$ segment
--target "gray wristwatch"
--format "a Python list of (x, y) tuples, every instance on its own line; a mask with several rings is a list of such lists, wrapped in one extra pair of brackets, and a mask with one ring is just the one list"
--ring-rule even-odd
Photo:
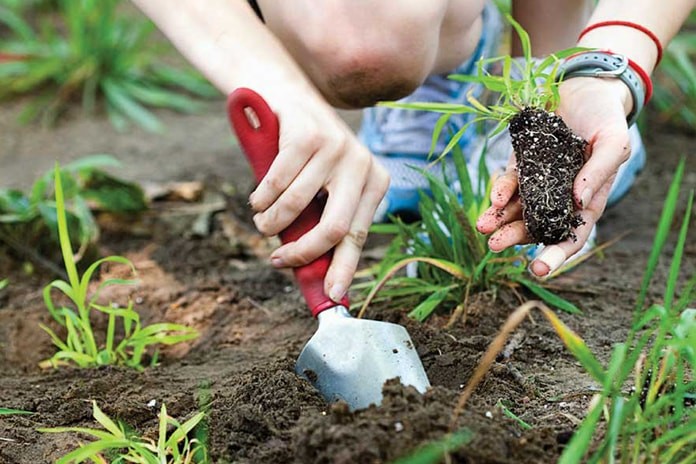
[(576, 77), (618, 78), (627, 85), (631, 93), (633, 101), (633, 107), (627, 118), (629, 127), (635, 122), (644, 105), (645, 93), (645, 87), (640, 77), (629, 65), (629, 60), (623, 55), (600, 51), (581, 52), (569, 58), (562, 64), (559, 72), (560, 80), (565, 80)]

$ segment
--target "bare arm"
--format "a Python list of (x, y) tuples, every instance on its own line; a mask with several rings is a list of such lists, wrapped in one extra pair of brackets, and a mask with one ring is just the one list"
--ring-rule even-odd
[[(536, 276), (545, 276), (559, 267), (585, 244), (592, 228), (603, 214), (611, 188), (620, 166), (629, 158), (631, 151), (626, 116), (632, 109), (632, 98), (627, 86), (619, 79), (588, 77), (579, 77), (566, 80), (560, 86), (560, 105), (557, 112), (574, 131), (590, 143), (590, 157), (575, 179), (573, 191), (577, 206), (586, 224), (576, 228), (577, 241), (568, 240), (545, 248), (529, 267)], [(665, 48), (696, 4), (696, 0), (675, 0), (663, 3), (652, 0), (600, 0), (587, 25), (613, 20), (627, 21), (642, 25), (654, 33)], [(497, 180), (492, 193), (492, 207), (479, 219), (478, 228), (483, 233), (493, 233), (488, 245), (497, 251), (528, 240), (520, 214), (513, 214), (502, 222), (495, 217), (499, 210), (519, 211), (519, 201), (515, 196), (517, 189), (517, 175), (512, 169)], [(579, 42), (581, 46), (605, 50), (625, 55), (650, 74), (654, 70), (657, 58), (657, 47), (651, 38), (643, 32), (626, 26), (606, 26), (589, 31)], [(533, 18), (534, 12), (529, 10), (530, 20), (525, 26), (533, 29), (541, 25)], [(525, 5), (548, 3), (541, 0), (518, 0)], [(573, 44), (559, 41), (550, 51), (567, 47)], [(565, 22), (559, 17), (554, 20), (561, 25)]]
[(171, 0), (132, 0), (146, 14), (193, 65), (198, 69), (219, 89), (226, 94), (241, 86), (252, 87), (266, 98), (273, 100), (275, 95), (284, 93), (283, 84), (296, 89), (300, 87), (307, 91), (312, 91), (312, 87), (302, 72), (276, 37), (262, 24), (246, 1), (240, 0), (179, 0), (173, 7)]
[(151, 18), (182, 54), (226, 95), (238, 87), (249, 87), (262, 95), (279, 118), (280, 128), (279, 152), (269, 171), (248, 200), (255, 212), (254, 221), (257, 228), (266, 235), (275, 235), (287, 227), (305, 208), (320, 190), (328, 191), (328, 197), (324, 213), (318, 225), (295, 242), (285, 244), (271, 254), (271, 263), (278, 267), (298, 266), (312, 261), (334, 247), (333, 260), (325, 280), (325, 292), (337, 302), (341, 299), (351, 282), (372, 217), (388, 185), (388, 175), (372, 158), (366, 148), (359, 144), (352, 132), (315, 88), (282, 44), (258, 19), (245, 0), (132, 0), (144, 13)]

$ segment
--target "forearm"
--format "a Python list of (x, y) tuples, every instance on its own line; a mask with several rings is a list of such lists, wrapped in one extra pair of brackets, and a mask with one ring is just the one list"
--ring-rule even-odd
[[(586, 24), (592, 11), (592, 0), (512, 0), (512, 14), (516, 21), (520, 23), (530, 36), (534, 56), (544, 56), (559, 50), (571, 47), (575, 45), (578, 35)], [(512, 50), (513, 56), (520, 56), (522, 52), (519, 40), (515, 34), (513, 34)]]
[[(674, 37), (691, 10), (696, 6), (696, 0), (671, 0), (667, 2), (660, 2), (653, 0), (600, 0), (588, 24), (589, 25), (611, 20), (630, 21), (641, 25), (653, 32), (664, 47)], [(649, 73), (653, 72), (657, 59), (657, 48), (649, 36), (639, 30), (622, 26), (608, 26), (595, 29), (588, 32), (579, 43), (581, 46), (608, 50), (626, 55)]]
[(257, 18), (247, 3), (242, 0), (179, 0), (174, 7), (170, 0), (132, 0), (136, 5), (148, 16), (190, 62), (206, 76), (218, 89), (227, 94), (238, 87), (249, 87), (264, 95), (270, 102), (282, 100), (282, 93), (288, 91), (287, 83), (296, 89), (305, 89), (313, 93), (313, 88), (305, 76), (280, 43)]

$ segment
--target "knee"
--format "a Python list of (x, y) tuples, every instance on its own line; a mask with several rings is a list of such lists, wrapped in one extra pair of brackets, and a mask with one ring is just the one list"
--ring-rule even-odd
[(378, 101), (395, 100), (409, 95), (420, 85), (431, 72), (436, 58), (438, 43), (437, 28), (434, 19), (421, 11), (415, 11), (411, 18), (403, 14), (397, 20), (389, 20), (388, 24), (376, 23), (359, 26), (343, 28), (339, 33), (328, 31), (315, 46), (314, 55), (318, 61), (320, 72), (314, 79), (324, 94), (334, 105), (344, 107), (361, 107), (372, 106)]

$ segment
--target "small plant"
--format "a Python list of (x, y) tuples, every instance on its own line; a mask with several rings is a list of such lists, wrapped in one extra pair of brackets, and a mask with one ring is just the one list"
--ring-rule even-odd
[[(603, 388), (592, 400), (589, 413), (572, 438), (561, 458), (562, 463), (580, 462), (587, 453), (592, 453), (589, 462), (613, 462), (616, 457), (624, 463), (693, 463), (696, 459), (696, 451), (693, 446), (696, 439), (696, 340), (696, 310), (686, 307), (696, 299), (696, 276), (691, 277), (681, 291), (681, 296), (677, 299), (677, 288), (695, 193), (690, 192), (676, 245), (674, 249), (662, 304), (653, 304), (645, 309), (645, 300), (661, 253), (666, 243), (675, 214), (684, 167), (683, 159), (671, 183), (635, 307), (633, 324), (626, 342), (615, 345), (606, 370), (587, 369), (590, 365), (601, 366), (586, 346), (574, 355)], [(603, 417), (606, 422), (603, 432), (598, 432), (597, 427)], [(634, 387), (626, 391), (626, 384), (632, 380)]]
[(663, 61), (657, 69), (655, 83), (655, 91), (653, 99), (654, 106), (658, 110), (660, 118), (677, 124), (682, 127), (693, 130), (696, 125), (696, 68), (695, 62), (696, 58), (696, 12), (692, 12), (687, 20), (683, 29), (670, 43), (665, 52)]
[[(148, 208), (143, 192), (137, 185), (118, 179), (104, 172), (102, 168), (119, 166), (119, 162), (113, 157), (106, 155), (91, 155), (68, 164), (60, 170), (60, 174), (65, 200), (71, 202), (66, 208), (68, 229), (72, 237), (77, 236), (81, 247), (77, 257), (82, 256), (85, 250), (98, 239), (99, 230), (91, 209), (97, 209), (110, 212), (133, 214)], [(43, 266), (60, 275), (60, 271), (45, 255), (45, 250), (58, 244), (58, 234), (56, 206), (53, 190), (51, 186), (54, 173), (52, 169), (36, 181), (28, 194), (14, 189), (0, 189), (0, 242), (32, 261)]]
[(599, 384), (599, 393), (594, 395), (587, 414), (562, 453), (559, 464), (590, 463), (632, 463), (689, 464), (696, 461), (696, 452), (693, 445), (696, 437), (696, 309), (686, 309), (696, 298), (696, 276), (692, 276), (682, 288), (681, 295), (677, 299), (677, 288), (694, 198), (691, 190), (674, 251), (662, 303), (645, 307), (646, 297), (675, 215), (684, 168), (683, 159), (670, 186), (635, 306), (633, 323), (626, 341), (615, 345), (605, 368), (583, 340), (560, 321), (554, 313), (537, 301), (525, 303), (511, 315), (486, 352), (460, 398), (452, 420), (453, 427), (466, 402), (504, 345), (507, 338), (535, 307), (540, 309), (569, 350), (588, 374)]
[(117, 424), (110, 418), (93, 401), (93, 417), (104, 429), (96, 429), (77, 427), (66, 427), (39, 429), (43, 433), (77, 433), (90, 436), (97, 439), (84, 445), (56, 460), (56, 464), (78, 464), (89, 460), (94, 463), (113, 464), (135, 463), (140, 464), (204, 464), (209, 462), (205, 443), (196, 438), (188, 438), (206, 416), (201, 411), (182, 424), (167, 414), (166, 406), (163, 404), (158, 415), (158, 440), (154, 440), (129, 433), (123, 424)]
[(63, 24), (57, 25), (50, 17), (43, 20), (38, 31), (27, 21), (22, 18), (22, 11), (0, 8), (0, 21), (8, 27), (12, 34), (9, 39), (0, 40), (0, 52), (6, 59), (0, 59), (0, 100), (17, 95), (40, 93), (22, 114), (21, 120), (30, 121), (38, 117), (48, 124), (54, 123), (71, 101), (80, 100), (85, 111), (92, 112), (103, 96), (108, 116), (117, 129), (124, 129), (129, 119), (149, 131), (162, 130), (162, 123), (146, 106), (190, 112), (200, 109), (200, 103), (180, 91), (199, 97), (213, 97), (218, 93), (198, 74), (166, 65), (162, 62), (163, 46), (152, 38), (153, 24), (141, 18), (123, 15), (119, 0), (59, 0), (58, 11)]
[[(109, 286), (130, 284), (134, 282), (116, 278), (103, 281), (93, 296), (88, 297), (88, 291), (93, 275), (103, 263), (116, 263), (128, 265), (135, 274), (134, 266), (125, 258), (118, 256), (112, 256), (100, 259), (88, 267), (82, 276), (78, 274), (69, 235), (60, 168), (56, 166), (54, 174), (56, 205), (56, 216), (60, 245), (68, 280), (55, 280), (45, 287), (43, 293), (44, 301), (51, 315), (66, 331), (66, 339), (62, 340), (55, 332), (46, 326), (40, 325), (50, 336), (58, 351), (54, 356), (42, 363), (42, 367), (65, 365), (74, 365), (80, 367), (90, 367), (110, 364), (123, 365), (137, 369), (142, 369), (143, 358), (148, 347), (156, 345), (172, 345), (196, 338), (198, 334), (195, 330), (182, 325), (169, 323), (158, 323), (143, 327), (138, 314), (133, 308), (133, 302), (129, 301), (125, 308), (114, 304), (108, 306), (97, 304), (99, 291)], [(99, 344), (94, 333), (90, 316), (93, 311), (108, 316), (108, 324), (104, 344)], [(52, 298), (52, 292), (55, 288), (74, 305), (57, 307)], [(119, 320), (123, 332), (120, 341), (117, 341), (117, 327)]]
[[(487, 249), (487, 238), (476, 231), (476, 220), (490, 205), (489, 197), (491, 182), (485, 164), (485, 152), (481, 157), (477, 187), (471, 180), (461, 149), (454, 145), (452, 155), (461, 192), (458, 196), (447, 184), (448, 179), (442, 180), (425, 171), (432, 197), (422, 192), (419, 207), (422, 221), (409, 225), (395, 218), (395, 224), (374, 227), (378, 231), (397, 233), (382, 261), (371, 270), (371, 279), (353, 287), (363, 292), (364, 298), (355, 302), (362, 305), (361, 316), (371, 302), (383, 301), (394, 307), (415, 306), (408, 316), (421, 321), (425, 320), (442, 304), (453, 308), (450, 325), (467, 314), (472, 294), (488, 291), (495, 292), (500, 288), (518, 289), (521, 285), (554, 307), (573, 313), (581, 312), (576, 306), (546, 289), (538, 283), (527, 278), (527, 258), (525, 249), (508, 249), (496, 254)], [(417, 276), (397, 276), (399, 270), (417, 265)]]
[[(490, 136), (508, 127), (516, 155), (520, 197), (525, 225), (530, 237), (537, 243), (553, 244), (574, 236), (573, 229), (582, 224), (582, 220), (575, 210), (572, 193), (572, 184), (584, 161), (583, 153), (587, 142), (572, 133), (561, 118), (552, 112), (558, 107), (560, 97), (558, 80), (561, 60), (585, 49), (573, 48), (558, 52), (537, 63), (532, 56), (529, 37), (522, 27), (508, 15), (508, 19), (519, 36), (523, 51), (523, 59), (519, 61), (506, 56), (478, 60), (478, 75), (451, 75), (452, 80), (479, 84), (499, 96), (495, 104), (485, 105), (475, 98), (472, 90), (467, 97), (469, 105), (442, 103), (391, 104), (396, 107), (441, 112), (443, 116), (435, 127), (434, 140), (438, 139), (452, 114), (470, 113), (474, 118), (462, 127), (453, 135), (441, 156), (448, 154), (457, 144), (470, 125), (488, 121), (497, 123)], [(489, 74), (487, 67), (499, 64), (503, 72), (499, 75)], [(520, 75), (519, 80), (512, 77), (515, 73)]]

